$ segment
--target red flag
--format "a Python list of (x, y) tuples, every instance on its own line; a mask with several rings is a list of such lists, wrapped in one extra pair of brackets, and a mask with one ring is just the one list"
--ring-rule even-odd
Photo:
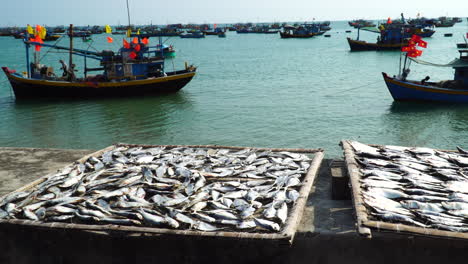
[(41, 50), (41, 46), (37, 45), (35, 45), (35, 51), (39, 52)]
[(36, 36), (40, 34), (42, 27), (43, 26), (37, 25), (36, 26), (36, 30), (35, 34)]
[(138, 43), (134, 48), (136, 52), (139, 52), (141, 49), (141, 47)]
[(418, 46), (425, 48), (427, 48), (427, 42), (422, 40), (421, 39), (418, 43)]
[(390, 17), (388, 17), (387, 22), (387, 24), (392, 24), (392, 21)]
[(125, 38), (124, 40), (123, 38), (123, 44), (124, 48), (129, 49), (130, 49), (130, 45)]
[(129, 56), (131, 59), (135, 59), (137, 55), (136, 53), (132, 51), (129, 55)]
[(406, 46), (402, 47), (401, 51), (404, 52), (410, 52), (411, 51), (413, 47), (411, 46)]
[(410, 57), (414, 58), (422, 55), (422, 51), (420, 50), (414, 50), (409, 52), (408, 51), (407, 56)]
[(214, 24), (214, 29), (218, 28), (217, 27), (217, 24)]
[(138, 44), (138, 38), (136, 37), (133, 38), (133, 43), (136, 44)]
[(113, 43), (113, 38), (108, 36), (107, 37), (107, 42), (109, 43)]
[(416, 46), (417, 42), (413, 41), (415, 40), (410, 39), (408, 42), (408, 46), (412, 47)]
[(149, 43), (148, 37), (147, 39), (146, 37), (142, 39), (142, 43), (146, 45), (150, 44)]
[(416, 35), (412, 35), (411, 40), (412, 40), (417, 43), (421, 41), (422, 41), (422, 40), (421, 36)]

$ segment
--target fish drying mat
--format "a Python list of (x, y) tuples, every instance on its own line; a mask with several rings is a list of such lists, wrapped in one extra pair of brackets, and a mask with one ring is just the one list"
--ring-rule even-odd
[[(302, 153), (307, 155), (310, 159), (310, 165), (306, 173), (301, 178), (301, 183), (297, 200), (289, 210), (287, 218), (280, 231), (275, 233), (257, 232), (214, 231), (210, 232), (205, 231), (162, 228), (156, 227), (126, 226), (111, 224), (88, 224), (56, 222), (48, 222), (18, 219), (0, 219), (0, 225), (17, 226), (27, 226), (35, 228), (63, 230), (79, 230), (93, 232), (97, 232), (108, 235), (118, 234), (120, 236), (123, 234), (133, 235), (137, 234), (152, 235), (179, 235), (197, 237), (212, 237), (276, 241), (280, 244), (292, 244), (296, 230), (300, 222), (309, 193), (321, 164), (324, 155), (324, 151), (320, 149), (301, 149), (279, 148), (261, 148), (241, 147), (210, 145), (141, 145), (120, 143), (108, 147), (85, 156), (72, 164), (65, 167), (73, 166), (78, 163), (84, 164), (91, 157), (100, 157), (104, 153), (108, 152), (120, 147), (135, 148), (163, 148), (167, 149), (182, 148), (205, 149), (237, 151), (246, 150), (279, 152)], [(30, 191), (56, 173), (51, 173), (32, 182), (0, 198), (0, 201), (12, 193)]]
[[(407, 224), (387, 222), (380, 220), (373, 220), (368, 209), (366, 208), (364, 200), (362, 196), (363, 188), (360, 181), (363, 175), (360, 171), (361, 166), (356, 160), (357, 155), (350, 143), (352, 141), (343, 140), (340, 144), (344, 151), (345, 161), (350, 179), (352, 199), (356, 217), (358, 233), (363, 236), (370, 238), (372, 237), (372, 231), (395, 233), (402, 234), (435, 237), (440, 237), (448, 239), (468, 239), (468, 233), (456, 232), (432, 228), (420, 227)], [(368, 146), (380, 148), (385, 147), (384, 145), (368, 144)], [(455, 152), (457, 151), (437, 150), (443, 152)]]

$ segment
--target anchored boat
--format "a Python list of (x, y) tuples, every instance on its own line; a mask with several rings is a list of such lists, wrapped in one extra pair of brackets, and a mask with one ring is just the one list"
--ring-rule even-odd
[[(73, 47), (73, 37), (70, 37), (70, 46), (68, 47), (46, 44), (37, 36), (33, 38), (25, 37), (24, 42), (26, 49), (26, 60), (27, 70), (21, 73), (7, 67), (2, 67), (15, 93), (16, 99), (29, 98), (55, 97), (74, 98), (132, 96), (143, 96), (155, 94), (176, 92), (185, 86), (195, 75), (196, 67), (185, 65), (185, 69), (175, 71), (166, 71), (161, 40), (159, 46), (150, 46), (148, 39), (136, 37), (130, 42), (124, 39), (124, 46), (116, 52), (110, 50), (96, 51), (77, 49)], [(68, 65), (61, 59), (62, 73), (55, 73), (52, 67), (40, 63), (38, 54), (42, 46), (53, 49), (69, 51), (69, 61)], [(84, 76), (76, 76), (75, 64), (73, 64), (73, 55), (84, 57)], [(93, 59), (99, 61), (100, 67), (94, 68), (87, 67), (87, 59)], [(34, 60), (30, 63), (29, 48), (35, 45)], [(69, 35), (73, 36), (73, 28), (71, 24)], [(101, 72), (95, 75), (88, 75), (89, 72)]]
[[(468, 50), (459, 50), (460, 57), (447, 64), (440, 65), (427, 62), (413, 58), (410, 54), (411, 50), (406, 56), (403, 68), (400, 75), (391, 77), (384, 73), (382, 73), (383, 77), (388, 89), (395, 101), (407, 101), (411, 100), (416, 101), (429, 101), (452, 102), (468, 103)], [(407, 80), (407, 77), (410, 71), (408, 66), (407, 68), (407, 61), (408, 57), (412, 61), (422, 64), (443, 67), (451, 67), (455, 70), (454, 79), (435, 82), (429, 82), (430, 77), (428, 76), (419, 81), (415, 80)]]

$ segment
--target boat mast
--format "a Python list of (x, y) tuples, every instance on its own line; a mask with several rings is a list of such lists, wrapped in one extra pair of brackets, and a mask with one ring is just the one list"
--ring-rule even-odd
[(131, 25), (130, 21), (130, 17), (129, 6), (128, 0), (126, 0), (127, 7), (128, 21), (128, 26), (130, 30), (130, 25)]
[(74, 70), (72, 66), (73, 60), (73, 55), (72, 57), (73, 51), (73, 24), (70, 24), (69, 33), (70, 44), (69, 55), (69, 69), (71, 76), (71, 77), (73, 80)]

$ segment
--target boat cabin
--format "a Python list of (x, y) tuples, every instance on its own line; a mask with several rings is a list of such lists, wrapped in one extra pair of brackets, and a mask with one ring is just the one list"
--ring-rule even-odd
[(457, 61), (453, 63), (453, 68), (455, 71), (454, 77), (454, 81), (458, 82), (462, 86), (466, 88), (468, 85), (468, 50), (459, 50), (460, 56), (460, 57)]

